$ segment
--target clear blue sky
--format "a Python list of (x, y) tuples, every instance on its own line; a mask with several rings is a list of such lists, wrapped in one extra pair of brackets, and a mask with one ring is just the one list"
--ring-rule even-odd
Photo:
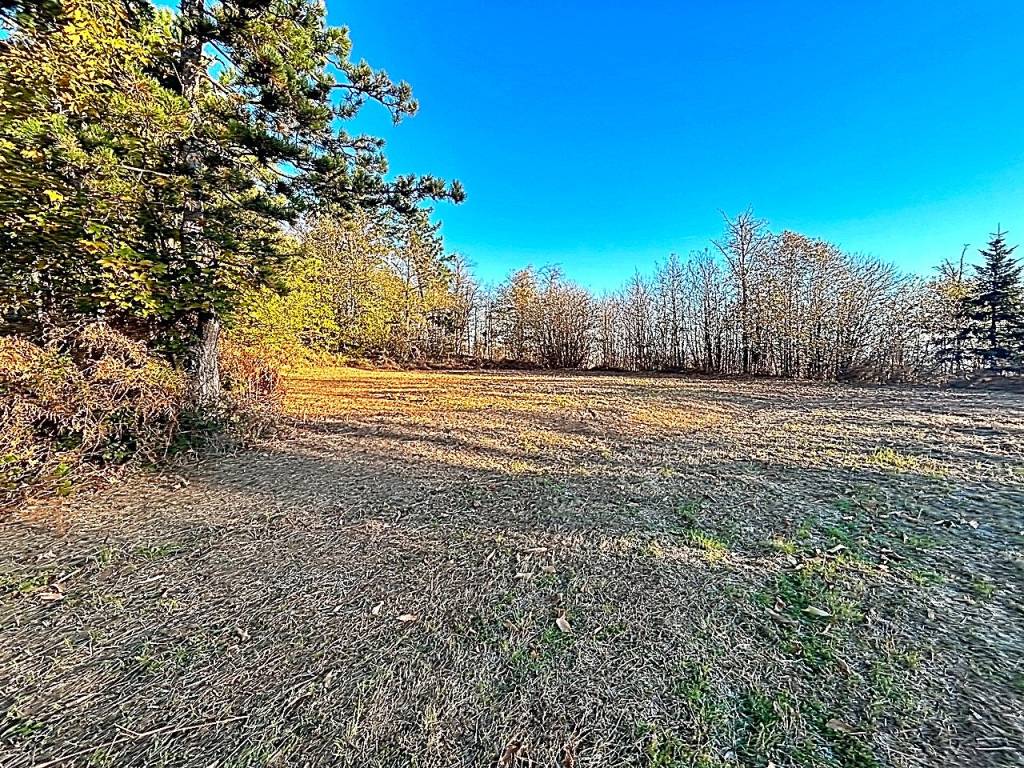
[(1011, 242), (1024, 237), (1024, 4), (1016, 1), (823, 3), (819, 2), (492, 2), (488, 0), (377, 0), (370, 2), (327, 1), (331, 23), (350, 26), (356, 55), (412, 84), (421, 112), (393, 130), (380, 109), (359, 119), (359, 127), (387, 138), (393, 172), (428, 172), (462, 180), (469, 194), (466, 204), (439, 208), (448, 247), (465, 253), (484, 280), (497, 280), (515, 266), (559, 263), (571, 277), (595, 288), (609, 287), (671, 253), (699, 248), (720, 232), (719, 209), (735, 213), (750, 204), (777, 229), (793, 228), (925, 273), (942, 258), (957, 256), (962, 243), (981, 244), (998, 222), (1011, 231)]

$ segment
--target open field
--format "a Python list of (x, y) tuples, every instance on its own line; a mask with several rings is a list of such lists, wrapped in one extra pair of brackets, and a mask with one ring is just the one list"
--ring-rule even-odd
[(0, 765), (180, 766), (802, 766), (1024, 766), (1024, 397), (1007, 393), (546, 373), (417, 373), (328, 370), (296, 373), (289, 380), (288, 408), (304, 422), (287, 438), (184, 471), (144, 476), (67, 503), (56, 520), (38, 513), (0, 526)]

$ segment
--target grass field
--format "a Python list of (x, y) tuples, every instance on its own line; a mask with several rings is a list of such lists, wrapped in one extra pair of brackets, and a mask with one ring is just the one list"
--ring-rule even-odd
[(1024, 397), (1006, 393), (558, 373), (404, 373), (341, 369), (297, 372), (289, 378), (287, 407), (300, 422), (291, 434), (253, 450), (74, 497), (56, 515), (38, 510), (0, 527), (0, 765), (179, 766), (802, 766), (1024, 766)]

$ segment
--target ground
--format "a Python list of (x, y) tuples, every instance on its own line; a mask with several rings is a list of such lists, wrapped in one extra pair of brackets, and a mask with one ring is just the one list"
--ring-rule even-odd
[(292, 433), (258, 448), (72, 497), (59, 511), (31, 510), (0, 527), (0, 765), (182, 766), (806, 766), (1024, 766), (1024, 594), (1024, 397), (1010, 393), (561, 373), (408, 373), (340, 369), (292, 373), (286, 404), (299, 423)]

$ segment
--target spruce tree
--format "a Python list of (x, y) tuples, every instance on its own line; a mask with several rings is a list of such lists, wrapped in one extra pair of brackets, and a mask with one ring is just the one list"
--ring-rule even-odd
[(1006, 233), (998, 230), (992, 237), (986, 249), (979, 250), (985, 261), (976, 267), (972, 290), (966, 301), (967, 322), (964, 333), (967, 349), (979, 359), (986, 368), (993, 370), (1012, 367), (1024, 350), (1024, 308), (1022, 304), (1021, 267), (1012, 256), (1017, 246), (1007, 246)]

